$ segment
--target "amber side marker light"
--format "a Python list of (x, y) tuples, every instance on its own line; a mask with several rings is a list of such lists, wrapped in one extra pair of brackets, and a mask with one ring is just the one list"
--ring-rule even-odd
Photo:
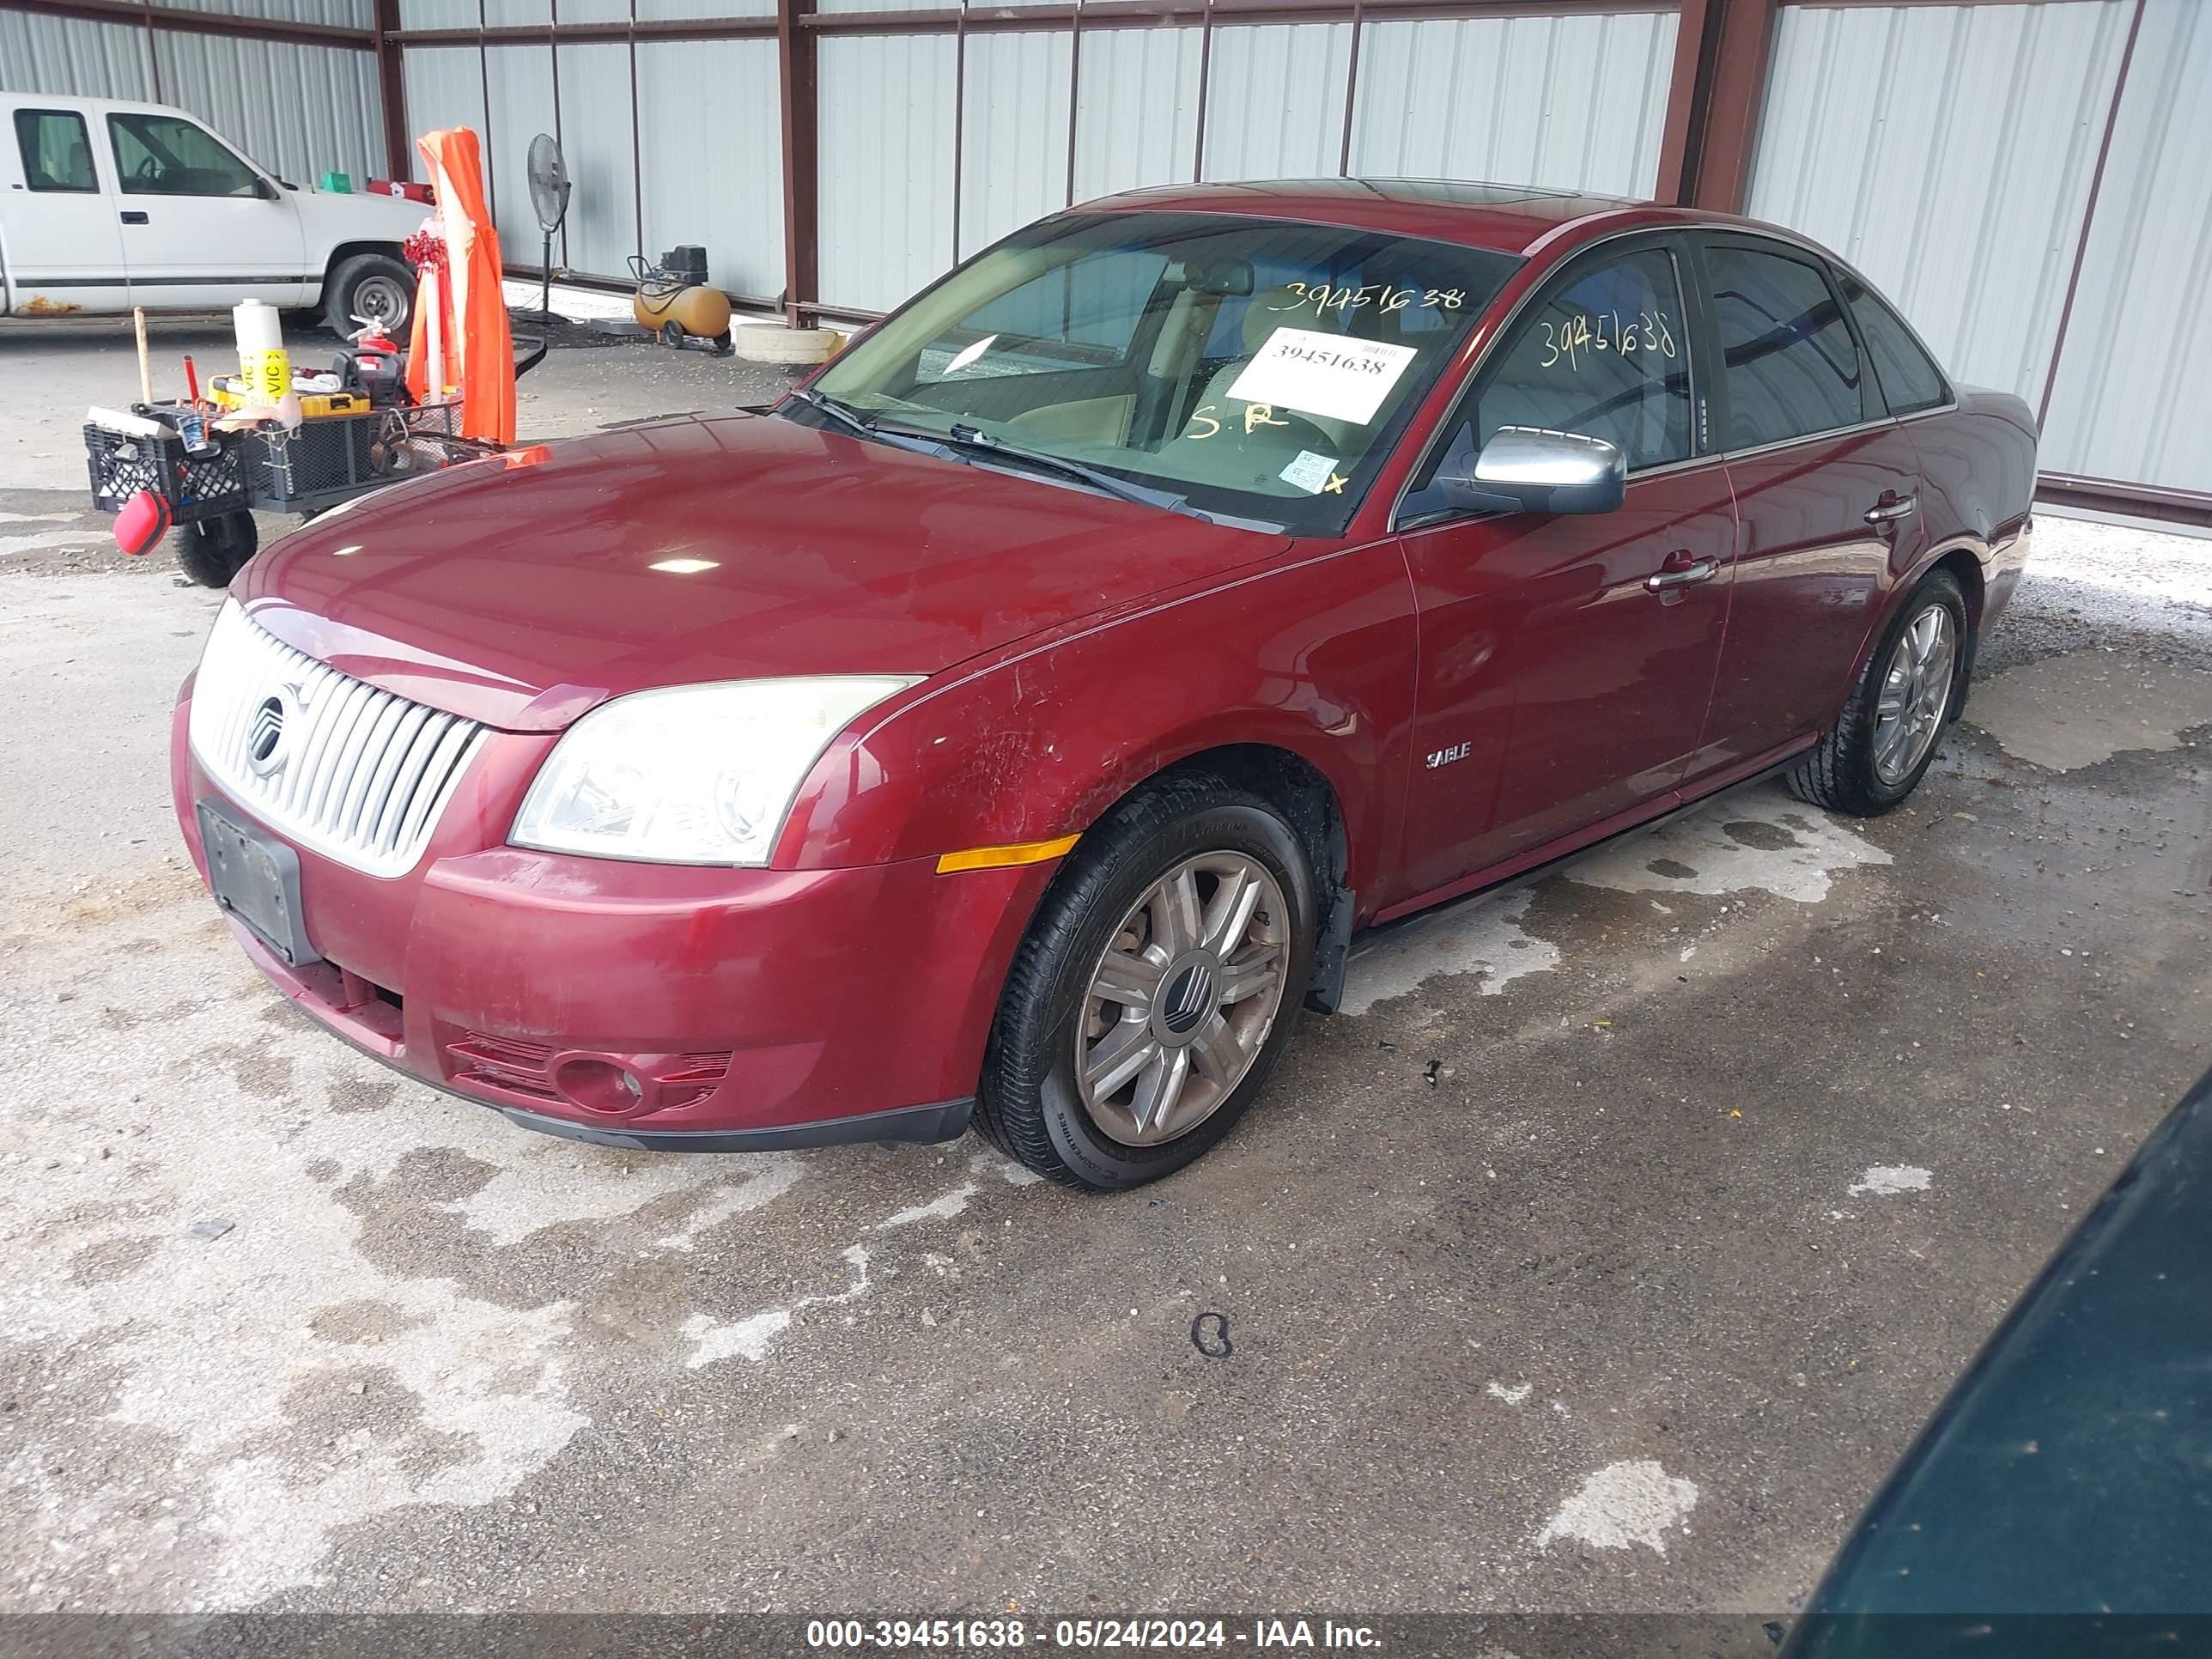
[(1050, 840), (968, 849), (941, 854), (937, 864), (938, 873), (948, 873), (960, 871), (1022, 866), (1055, 859), (1075, 848), (1080, 835), (1071, 835)]

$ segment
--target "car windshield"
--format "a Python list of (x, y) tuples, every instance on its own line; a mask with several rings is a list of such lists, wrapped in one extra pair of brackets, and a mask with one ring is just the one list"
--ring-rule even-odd
[[(812, 389), (862, 420), (946, 441), (960, 457), (1088, 486), (1053, 459), (1094, 471), (1091, 485), (1121, 483), (1212, 517), (1279, 526), (1302, 534), (1340, 534), (1422, 397), (1519, 261), (1490, 251), (1352, 228), (1224, 216), (1164, 212), (1065, 215), (1033, 225), (992, 247), (915, 298), (829, 365)], [(837, 410), (787, 403), (793, 417), (822, 422)]]

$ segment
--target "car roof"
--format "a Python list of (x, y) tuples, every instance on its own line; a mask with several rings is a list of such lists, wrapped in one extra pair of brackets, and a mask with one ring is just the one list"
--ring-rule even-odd
[(1565, 226), (1595, 226), (1604, 222), (1729, 222), (1723, 216), (1662, 208), (1629, 198), (1486, 182), (1388, 178), (1328, 178), (1165, 185), (1124, 192), (1083, 204), (1087, 211), (1183, 211), (1298, 221), (1384, 231), (1525, 255)]

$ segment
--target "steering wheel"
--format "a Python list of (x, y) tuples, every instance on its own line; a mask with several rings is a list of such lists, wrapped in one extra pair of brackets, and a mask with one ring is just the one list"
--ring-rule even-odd
[(149, 155), (142, 158), (141, 161), (134, 167), (131, 176), (134, 181), (152, 183), (160, 181), (163, 171), (155, 157)]

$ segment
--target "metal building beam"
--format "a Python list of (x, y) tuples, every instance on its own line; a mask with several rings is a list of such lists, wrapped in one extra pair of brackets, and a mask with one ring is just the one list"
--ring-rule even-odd
[(0, 9), (179, 32), (256, 39), (304, 45), (374, 51), (376, 40), (374, 30), (296, 21), (285, 21), (221, 11), (203, 11), (145, 3), (138, 0), (0, 0)]
[(404, 180), (412, 175), (412, 145), (407, 111), (402, 50), (393, 37), (400, 25), (399, 0), (374, 0), (375, 39), (374, 43), (378, 70), (388, 178)]
[(805, 326), (805, 315), (818, 295), (818, 82), (815, 33), (802, 26), (798, 0), (778, 0), (775, 21), (782, 143), (782, 172), (785, 247), (785, 308), (787, 325), (794, 328)]

